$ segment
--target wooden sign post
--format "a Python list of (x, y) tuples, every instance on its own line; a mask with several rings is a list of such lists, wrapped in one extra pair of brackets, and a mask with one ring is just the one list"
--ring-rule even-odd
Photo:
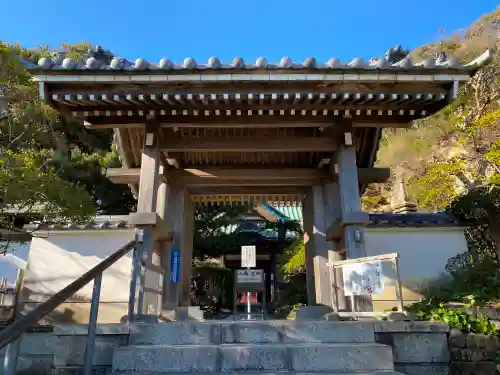
[(262, 315), (265, 320), (265, 302), (266, 298), (265, 291), (266, 291), (265, 284), (265, 275), (263, 269), (241, 269), (236, 271), (234, 285), (234, 314), (235, 320), (237, 313), (237, 294), (240, 292), (246, 293), (247, 297), (247, 317), (249, 321), (251, 318), (251, 293), (259, 292), (262, 293)]

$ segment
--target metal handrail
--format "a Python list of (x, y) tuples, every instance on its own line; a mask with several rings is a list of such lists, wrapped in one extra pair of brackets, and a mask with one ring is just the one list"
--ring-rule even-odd
[(94, 280), (86, 350), (85, 349), (84, 368), (85, 374), (90, 373), (93, 355), (94, 343), (102, 277), (102, 273), (134, 248), (134, 253), (132, 267), (132, 277), (131, 281), (128, 318), (129, 323), (133, 317), (135, 301), (136, 271), (137, 256), (135, 246), (137, 242), (134, 239), (125, 245), (64, 288), (42, 303), (33, 310), (20, 318), (0, 332), (0, 350), (8, 345), (4, 366), (6, 370), (4, 375), (15, 375), (17, 359), (19, 352), (20, 337), (28, 328), (53, 311), (60, 305), (81, 289), (91, 281)]

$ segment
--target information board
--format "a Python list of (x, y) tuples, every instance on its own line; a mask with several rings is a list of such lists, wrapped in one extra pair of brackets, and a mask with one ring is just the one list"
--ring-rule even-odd
[(178, 284), (180, 280), (180, 250), (176, 248), (175, 248), (171, 250), (170, 269), (170, 282), (174, 284)]
[(263, 270), (259, 269), (247, 270), (249, 269), (245, 269), (243, 270), (237, 270), (236, 277), (236, 282), (240, 284), (255, 283), (263, 283), (264, 279), (264, 274)]
[(251, 245), (249, 246), (242, 246), (241, 249), (241, 267), (246, 268), (252, 268), (256, 267), (256, 246)]
[(372, 261), (370, 262), (346, 264), (342, 265), (342, 272), (344, 283), (344, 291), (346, 296), (374, 294), (382, 293), (384, 289), (382, 269), (382, 261)]

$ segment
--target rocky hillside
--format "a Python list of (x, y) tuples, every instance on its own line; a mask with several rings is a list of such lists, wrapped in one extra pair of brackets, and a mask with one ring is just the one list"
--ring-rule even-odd
[(500, 185), (500, 84), (500, 9), (485, 15), (475, 22), (467, 29), (445, 37), (441, 41), (422, 46), (411, 52), (415, 61), (439, 52), (454, 54), (466, 63), (490, 48), (494, 54), (493, 62), (476, 74), (468, 84), (461, 87), (459, 99), (434, 116), (414, 122), (409, 129), (386, 130), (381, 143), (376, 165), (390, 167), (394, 172), (394, 178), (391, 183), (370, 186), (362, 199), (366, 210), (378, 212), (391, 210), (390, 199), (398, 182), (404, 179), (409, 199), (418, 204), (420, 211), (436, 211), (444, 209), (459, 195), (479, 186), (488, 186), (495, 187)]

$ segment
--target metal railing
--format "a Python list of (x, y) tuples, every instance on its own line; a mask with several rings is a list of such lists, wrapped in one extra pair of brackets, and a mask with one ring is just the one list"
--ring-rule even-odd
[(8, 287), (8, 279), (5, 277), (1, 278), (0, 285), (0, 327), (4, 327), (7, 326), (13, 322), (17, 312), (18, 302), (17, 304), (20, 295), (20, 291), (22, 287), (24, 278), (24, 269), (19, 269), (18, 273), (16, 278), (14, 287)]
[[(4, 375), (15, 375), (19, 353), (22, 334), (29, 328), (47, 315), (93, 280), (93, 287), (86, 345), (84, 356), (84, 375), (90, 375), (92, 370), (92, 362), (94, 354), (95, 339), (103, 272), (133, 249), (133, 253), (129, 300), (128, 305), (128, 323), (133, 322), (135, 310), (135, 297), (137, 286), (137, 281), (147, 268), (142, 255), (144, 249), (140, 250), (136, 244), (141, 243), (134, 240), (125, 245), (57, 293), (25, 315), (19, 317), (10, 325), (0, 332), (0, 349), (7, 346), (4, 363)], [(145, 292), (140, 279), (139, 300), (143, 300), (142, 294)], [(138, 303), (138, 315), (142, 310), (142, 306)]]

